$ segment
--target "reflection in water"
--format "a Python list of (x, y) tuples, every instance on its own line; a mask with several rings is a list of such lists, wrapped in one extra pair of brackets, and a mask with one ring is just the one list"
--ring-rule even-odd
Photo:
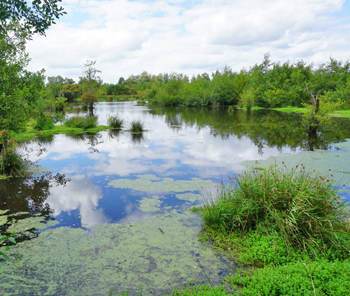
[[(23, 178), (12, 178), (8, 180), (0, 180), (0, 210), (5, 211), (5, 217), (8, 217), (6, 223), (0, 225), (0, 233), (8, 233), (7, 229), (21, 220), (31, 217), (41, 217), (41, 223), (47, 223), (54, 218), (52, 218), (53, 210), (47, 200), (50, 195), (50, 191), (65, 187), (71, 181), (62, 174), (60, 174), (47, 173), (39, 177)], [(22, 234), (17, 240), (21, 241), (38, 236), (38, 229), (33, 228)]]
[(158, 115), (165, 115), (165, 120), (170, 128), (177, 131), (184, 127), (197, 127), (198, 131), (209, 127), (211, 134), (215, 137), (219, 137), (223, 140), (227, 140), (234, 135), (240, 139), (247, 136), (257, 147), (261, 155), (264, 147), (275, 147), (280, 150), (284, 147), (288, 147), (294, 150), (301, 149), (311, 151), (315, 149), (327, 149), (330, 143), (342, 141), (350, 137), (349, 120), (342, 118), (333, 118), (332, 127), (324, 128), (312, 133), (308, 132), (302, 124), (300, 114), (264, 110), (260, 110), (248, 112), (237, 110), (233, 112), (228, 112), (225, 110), (218, 110), (206, 108), (155, 108), (151, 112)]
[(131, 133), (131, 143), (135, 145), (143, 143), (141, 142), (144, 141), (144, 137), (143, 133), (135, 134), (136, 133)]
[(85, 176), (76, 176), (72, 178), (70, 183), (64, 188), (51, 188), (51, 194), (47, 201), (50, 206), (54, 211), (52, 216), (56, 217), (60, 215), (62, 211), (70, 213), (72, 211), (79, 210), (81, 226), (86, 227), (91, 227), (95, 225), (108, 222), (108, 220), (103, 213), (103, 209), (96, 209), (99, 204), (99, 200), (103, 197), (101, 187), (92, 184), (86, 180)]

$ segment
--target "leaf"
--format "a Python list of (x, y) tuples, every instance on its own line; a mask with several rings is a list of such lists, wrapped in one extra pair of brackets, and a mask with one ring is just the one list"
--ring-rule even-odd
[(16, 241), (12, 238), (8, 238), (7, 240), (12, 243), (15, 244), (16, 244)]
[(6, 254), (2, 254), (3, 258), (6, 260), (10, 259), (9, 258)]

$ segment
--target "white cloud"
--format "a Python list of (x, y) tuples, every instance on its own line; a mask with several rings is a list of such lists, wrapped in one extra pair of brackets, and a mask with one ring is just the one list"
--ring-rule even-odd
[(97, 61), (97, 67), (102, 70), (102, 77), (105, 82), (116, 82), (120, 76), (126, 77), (132, 74), (138, 74), (145, 70), (152, 73), (176, 71), (189, 75), (213, 71), (227, 64), (238, 71), (243, 67), (248, 67), (262, 61), (263, 53), (270, 52), (273, 60), (289, 61), (294, 62), (302, 58), (307, 62), (323, 63), (331, 55), (336, 58), (346, 60), (348, 56), (349, 27), (344, 17), (337, 17), (334, 13), (341, 11), (345, 0), (315, 0), (303, 1), (275, 0), (195, 1), (155, 1), (151, 2), (119, 0), (111, 1), (96, 1), (90, 0), (78, 1), (70, 0), (63, 3), (68, 13), (47, 31), (47, 37), (37, 36), (27, 45), (32, 61), (30, 70), (46, 69), (49, 76), (59, 75), (77, 78), (81, 73), (82, 64), (88, 59)]

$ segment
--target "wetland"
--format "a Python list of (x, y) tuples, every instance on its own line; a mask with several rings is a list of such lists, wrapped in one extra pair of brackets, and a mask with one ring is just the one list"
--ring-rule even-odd
[[(141, 289), (144, 295), (164, 295), (191, 282), (206, 283), (217, 285), (240, 265), (229, 253), (213, 248), (210, 242), (201, 242), (198, 237), (202, 230), (202, 219), (198, 214), (188, 210), (194, 206), (200, 207), (204, 196), (214, 196), (221, 183), (253, 166), (265, 167), (269, 164), (285, 162), (291, 165), (302, 162), (308, 167), (325, 173), (331, 168), (335, 179), (341, 186), (342, 197), (347, 201), (350, 172), (348, 166), (350, 155), (350, 120), (343, 118), (332, 118), (332, 125), (313, 133), (306, 131), (301, 123), (301, 115), (270, 110), (255, 110), (250, 112), (239, 110), (229, 112), (224, 108), (196, 108), (139, 106), (134, 102), (96, 102), (94, 113), (100, 125), (107, 126), (108, 116), (115, 114), (125, 122), (122, 130), (107, 129), (99, 132), (42, 136), (24, 143), (20, 149), (35, 164), (31, 177), (0, 180), (0, 232), (4, 234), (17, 233), (17, 243), (8, 253), (10, 260), (2, 263), (1, 295), (105, 295), (129, 291), (129, 295), (137, 295)], [(128, 131), (133, 120), (139, 120), (146, 126), (143, 134), (133, 134)], [(72, 115), (84, 116), (79, 104), (72, 104)]]

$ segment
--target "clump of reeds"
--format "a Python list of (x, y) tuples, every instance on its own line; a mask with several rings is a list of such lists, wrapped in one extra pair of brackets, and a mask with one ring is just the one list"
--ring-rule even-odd
[(337, 193), (337, 188), (333, 187), (331, 179), (309, 171), (301, 164), (290, 169), (286, 167), (280, 168), (273, 166), (263, 169), (247, 171), (235, 178), (231, 178), (232, 182), (231, 186), (225, 186), (220, 190), (217, 198), (211, 200), (207, 199), (202, 210), (202, 216), (207, 226), (225, 233), (235, 233), (242, 235), (250, 231), (256, 231), (261, 233), (280, 237), (287, 248), (291, 247), (300, 251), (306, 251), (310, 254), (316, 256), (332, 252), (340, 253), (349, 255), (350, 239), (349, 223), (345, 221), (349, 215), (347, 203), (343, 201)]
[(133, 133), (143, 133), (145, 130), (145, 124), (140, 120), (134, 120), (131, 122), (131, 126), (130, 131)]
[(117, 129), (121, 129), (123, 125), (124, 120), (119, 118), (116, 114), (115, 116), (109, 115), (108, 118), (108, 125), (112, 127)]
[(81, 128), (85, 130), (87, 129), (96, 127), (96, 119), (94, 116), (90, 116), (82, 117), (75, 116), (70, 118), (65, 121), (65, 125), (68, 127), (75, 128)]

